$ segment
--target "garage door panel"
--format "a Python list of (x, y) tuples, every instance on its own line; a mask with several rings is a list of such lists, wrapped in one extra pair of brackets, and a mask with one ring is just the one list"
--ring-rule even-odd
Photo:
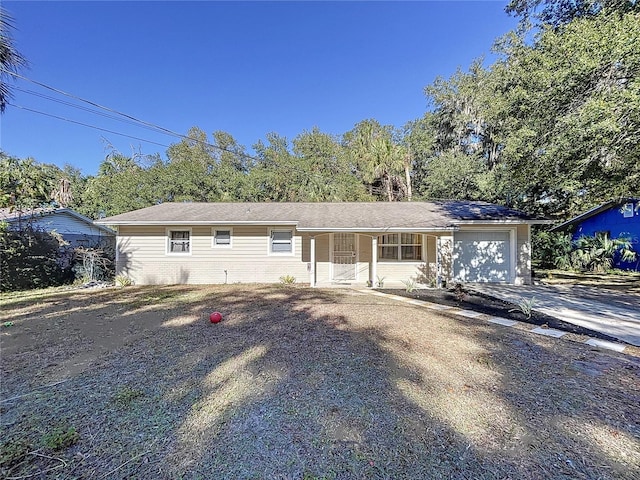
[(510, 256), (510, 232), (457, 232), (454, 237), (454, 277), (456, 281), (467, 282), (510, 282), (511, 261)]

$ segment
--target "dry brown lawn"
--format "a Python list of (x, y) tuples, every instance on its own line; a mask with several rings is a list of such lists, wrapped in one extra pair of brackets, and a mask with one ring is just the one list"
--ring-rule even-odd
[[(3, 295), (0, 304), (1, 340), (2, 382), (0, 408), (2, 427), (0, 477), (10, 479), (36, 478), (341, 479), (440, 479), (640, 479), (640, 363), (637, 357), (600, 351), (579, 343), (554, 339), (348, 290), (326, 290), (276, 286), (236, 285), (150, 287)], [(216, 309), (225, 314), (223, 323), (209, 324), (207, 315)]]

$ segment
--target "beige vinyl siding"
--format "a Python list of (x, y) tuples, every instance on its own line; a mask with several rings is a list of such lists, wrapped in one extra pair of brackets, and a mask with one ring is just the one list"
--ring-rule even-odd
[(357, 277), (359, 282), (366, 283), (370, 276), (370, 268), (372, 256), (372, 236), (364, 234), (366, 235), (360, 235), (358, 240), (359, 246), (357, 269)]
[(410, 279), (416, 280), (421, 277), (424, 264), (423, 262), (384, 262), (377, 264), (377, 276), (385, 278), (385, 282), (395, 282), (406, 281)]
[[(118, 236), (117, 273), (129, 276), (136, 284), (225, 283), (277, 283), (282, 275), (293, 275), (299, 283), (308, 283), (310, 279), (308, 267), (311, 260), (309, 234), (302, 234), (290, 226), (274, 225), (232, 226), (222, 225), (171, 227), (172, 230), (191, 230), (191, 253), (187, 255), (174, 255), (166, 254), (168, 226), (120, 226)], [(377, 275), (384, 278), (388, 286), (413, 278), (428, 285), (436, 273), (436, 235), (441, 235), (443, 278), (448, 281), (451, 276), (451, 258), (452, 236), (446, 232), (423, 235), (423, 262), (409, 262), (377, 261)], [(530, 246), (530, 233), (528, 225), (514, 226), (516, 251), (516, 283), (531, 283)], [(331, 233), (315, 234), (316, 281), (320, 286), (332, 283), (330, 257)], [(358, 233), (357, 283), (363, 285), (371, 276), (372, 240), (371, 233)], [(293, 230), (294, 255), (269, 255), (269, 232), (272, 228)], [(212, 246), (213, 229), (232, 229), (232, 246), (228, 248), (217, 248)], [(496, 230), (494, 226), (487, 225), (474, 228)]]
[[(191, 255), (172, 255), (166, 253), (167, 235), (168, 226), (119, 226), (117, 272), (128, 276), (137, 284), (199, 284), (228, 283), (271, 283), (278, 282), (281, 275), (293, 275), (299, 283), (307, 283), (309, 279), (307, 264), (301, 258), (309, 256), (309, 238), (305, 239), (290, 226), (233, 226), (232, 248), (212, 248), (212, 225), (198, 226), (170, 227), (171, 230), (191, 230)], [(269, 228), (293, 229), (294, 255), (269, 255)]]
[(326, 284), (331, 281), (330, 274), (330, 259), (329, 255), (330, 243), (330, 234), (322, 234), (318, 235), (315, 235), (316, 249), (316, 282), (319, 284)]
[(426, 249), (425, 256), (425, 264), (420, 282), (430, 286), (434, 286), (437, 279), (437, 266), (436, 243), (436, 237), (432, 235), (425, 236)]

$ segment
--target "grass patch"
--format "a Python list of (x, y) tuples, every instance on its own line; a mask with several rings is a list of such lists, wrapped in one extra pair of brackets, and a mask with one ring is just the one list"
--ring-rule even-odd
[(113, 402), (117, 405), (121, 407), (127, 407), (134, 401), (144, 396), (144, 392), (141, 390), (133, 388), (127, 386), (123, 387), (117, 391), (113, 398)]
[(81, 437), (74, 427), (57, 427), (42, 436), (42, 444), (46, 447), (52, 450), (63, 450), (76, 444)]
[(33, 446), (24, 439), (20, 439), (15, 441), (4, 441), (0, 447), (0, 472), (5, 471), (14, 466), (22, 461), (33, 448)]
[(49, 287), (47, 288), (22, 291), (8, 292), (0, 293), (0, 307), (5, 307), (20, 303), (31, 303), (37, 300), (49, 298), (60, 294), (67, 295), (72, 287), (67, 285), (65, 286)]

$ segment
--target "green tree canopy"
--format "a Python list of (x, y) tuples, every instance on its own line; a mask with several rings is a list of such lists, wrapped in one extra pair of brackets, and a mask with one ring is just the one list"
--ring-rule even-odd
[[(514, 33), (504, 36), (497, 45), (501, 59), (488, 68), (475, 61), (467, 72), (460, 71), (448, 79), (438, 79), (425, 90), (433, 106), (432, 124), (436, 131), (435, 154), (449, 153), (452, 168), (462, 168), (456, 155), (461, 154), (482, 159), (487, 169), (471, 170), (479, 176), (473, 184), (491, 186), (472, 195), (539, 213), (566, 216), (617, 195), (637, 195), (640, 190), (640, 52), (640, 14), (631, 11), (614, 15), (604, 14), (574, 18), (561, 29), (542, 27), (531, 45)], [(421, 162), (419, 178), (421, 191), (431, 195), (428, 182), (441, 183), (430, 164), (438, 165), (428, 157)], [(430, 172), (431, 178), (425, 180), (423, 172)]]
[(504, 11), (510, 14), (519, 17), (526, 22), (533, 19), (543, 25), (550, 25), (554, 27), (565, 25), (576, 19), (593, 17), (604, 14), (636, 12), (640, 11), (640, 4), (635, 0), (511, 0)]
[(20, 159), (0, 152), (0, 207), (31, 208), (50, 204), (53, 198), (55, 189), (64, 173), (54, 165), (40, 163), (32, 158)]

